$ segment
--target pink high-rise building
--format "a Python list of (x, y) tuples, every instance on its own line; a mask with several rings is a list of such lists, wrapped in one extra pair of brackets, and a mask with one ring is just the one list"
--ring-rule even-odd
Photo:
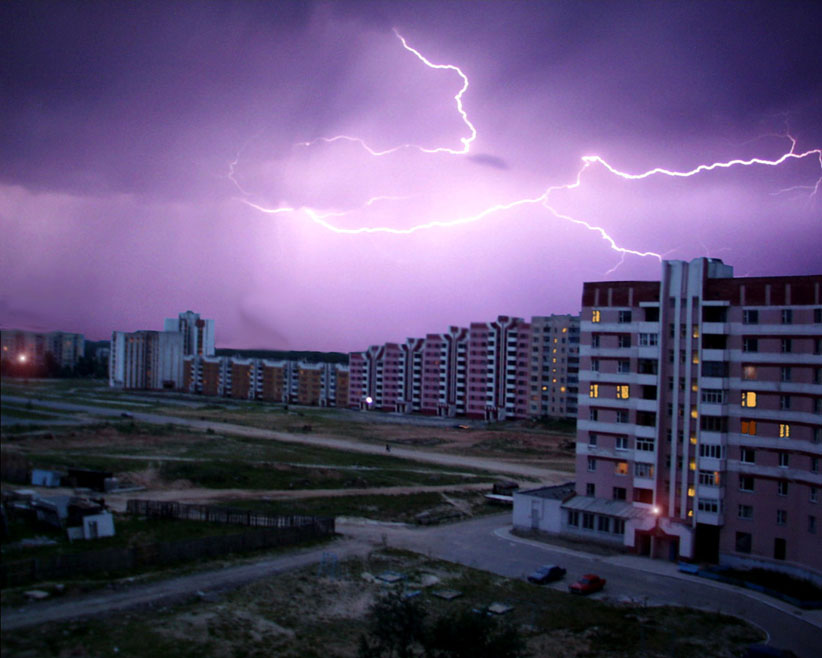
[(582, 298), (579, 399), (575, 495), (558, 506), (561, 533), (623, 545), (652, 556), (774, 567), (822, 580), (822, 291), (822, 275), (779, 277), (733, 278), (733, 269), (719, 260), (701, 258), (690, 262), (664, 261), (661, 282), (632, 281), (585, 283)]

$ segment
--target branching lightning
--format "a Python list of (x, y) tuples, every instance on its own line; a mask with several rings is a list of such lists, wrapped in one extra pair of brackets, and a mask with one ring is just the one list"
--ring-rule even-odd
[[(306, 206), (293, 207), (287, 204), (271, 208), (252, 202), (234, 175), (243, 149), (229, 166), (228, 177), (242, 194), (241, 202), (265, 214), (301, 213), (320, 226), (335, 233), (351, 235), (383, 233), (397, 235), (407, 235), (426, 230), (449, 228), (481, 221), (490, 215), (525, 206), (541, 206), (557, 219), (579, 225), (597, 234), (616, 252), (620, 254), (620, 260), (608, 273), (612, 272), (622, 264), (626, 256), (653, 257), (661, 261), (664, 255), (651, 251), (641, 251), (620, 246), (604, 228), (559, 211), (549, 202), (554, 192), (576, 190), (582, 187), (584, 173), (595, 165), (601, 166), (614, 176), (629, 181), (638, 181), (657, 176), (686, 178), (720, 169), (728, 169), (733, 167), (766, 166), (777, 167), (788, 161), (814, 157), (820, 161), (820, 176), (813, 185), (798, 185), (773, 193), (778, 194), (796, 190), (810, 190), (809, 196), (814, 197), (822, 186), (822, 149), (818, 148), (800, 152), (796, 152), (797, 140), (789, 134), (784, 134), (790, 142), (790, 149), (775, 159), (754, 158), (722, 161), (699, 165), (689, 170), (680, 171), (657, 167), (638, 173), (631, 173), (620, 170), (598, 155), (586, 155), (581, 158), (582, 164), (572, 183), (551, 186), (538, 196), (518, 199), (492, 205), (476, 213), (453, 218), (438, 218), (404, 228), (385, 226), (363, 226), (352, 228), (337, 226), (329, 220), (352, 214), (378, 202), (404, 200), (410, 197), (397, 197), (381, 196), (373, 197), (357, 208), (346, 210), (322, 210)], [(374, 149), (359, 137), (344, 135), (323, 137), (300, 143), (296, 146), (310, 147), (318, 143), (332, 144), (341, 141), (357, 143), (372, 156), (381, 157), (406, 149), (414, 149), (426, 154), (467, 155), (478, 134), (463, 105), (463, 96), (469, 88), (469, 79), (460, 68), (451, 64), (435, 64), (407, 43), (405, 39), (395, 28), (394, 32), (405, 50), (413, 54), (429, 68), (453, 71), (461, 78), (463, 85), (454, 97), (457, 110), (470, 134), (461, 138), (462, 149), (455, 149), (444, 147), (428, 148), (413, 144), (404, 144), (383, 150)]]

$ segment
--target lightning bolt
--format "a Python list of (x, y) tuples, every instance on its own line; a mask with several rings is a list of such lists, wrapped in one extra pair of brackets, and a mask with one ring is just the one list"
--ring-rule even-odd
[[(240, 201), (264, 214), (301, 213), (314, 223), (334, 233), (350, 235), (375, 234), (409, 235), (420, 231), (449, 228), (481, 221), (490, 215), (525, 206), (541, 206), (557, 219), (579, 225), (599, 235), (620, 257), (619, 261), (608, 273), (613, 272), (624, 262), (625, 256), (652, 257), (662, 261), (664, 255), (651, 251), (641, 251), (620, 246), (604, 228), (561, 212), (550, 203), (550, 197), (554, 192), (576, 190), (582, 187), (584, 173), (595, 165), (601, 166), (613, 176), (629, 181), (639, 181), (656, 176), (686, 178), (720, 169), (729, 169), (734, 167), (763, 166), (777, 167), (788, 161), (816, 157), (822, 171), (822, 149), (817, 148), (797, 153), (797, 140), (789, 134), (781, 135), (790, 141), (790, 149), (775, 159), (758, 158), (734, 159), (698, 165), (691, 169), (681, 171), (657, 167), (638, 173), (632, 173), (620, 170), (598, 155), (586, 155), (581, 158), (582, 164), (571, 184), (549, 186), (542, 194), (492, 205), (476, 213), (453, 218), (438, 218), (405, 228), (378, 225), (348, 228), (335, 225), (331, 219), (349, 215), (381, 201), (403, 200), (409, 197), (375, 196), (356, 208), (345, 210), (322, 210), (306, 206), (295, 207), (285, 204), (275, 208), (266, 207), (248, 200), (248, 195), (234, 176), (241, 153), (230, 163), (228, 177), (242, 194)], [(372, 156), (381, 157), (406, 149), (414, 149), (427, 154), (467, 155), (478, 134), (464, 108), (462, 99), (469, 87), (469, 79), (460, 68), (451, 64), (435, 64), (408, 43), (395, 28), (394, 32), (405, 50), (413, 54), (429, 68), (456, 72), (462, 80), (462, 86), (454, 98), (458, 112), (471, 135), (461, 138), (462, 149), (453, 149), (445, 147), (428, 148), (412, 144), (403, 144), (384, 150), (375, 150), (361, 138), (345, 135), (319, 138), (295, 145), (309, 147), (321, 142), (329, 144), (344, 141), (358, 144)], [(795, 186), (780, 191), (775, 194), (801, 189), (811, 190), (811, 198), (817, 194), (822, 184), (822, 173), (814, 185)]]

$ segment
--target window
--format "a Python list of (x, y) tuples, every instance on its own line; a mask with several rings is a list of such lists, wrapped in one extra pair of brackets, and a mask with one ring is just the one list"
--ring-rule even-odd
[(808, 532), (812, 534), (816, 534), (816, 517), (812, 515), (808, 515)]
[(626, 488), (620, 487), (613, 487), (613, 491), (612, 498), (615, 500), (620, 500), (624, 501), (627, 497), (627, 492)]
[(624, 534), (625, 530), (625, 521), (622, 519), (618, 519), (613, 519), (612, 532), (614, 534)]
[(743, 338), (743, 352), (758, 352), (758, 338)]
[(596, 470), (596, 460), (595, 458), (591, 458), (589, 457), (587, 461), (587, 471), (592, 472)]
[(601, 322), (601, 314), (600, 310), (594, 309), (592, 311), (592, 322), (597, 323)]
[(774, 559), (784, 560), (786, 556), (786, 540), (783, 538), (774, 538)]
[(724, 458), (724, 450), (723, 446), (718, 445), (704, 444), (700, 444), (699, 449), (700, 457), (703, 457), (716, 459), (720, 459)]
[(735, 543), (735, 551), (742, 553), (751, 553), (752, 545), (752, 537), (751, 533), (740, 532), (736, 532)]
[(592, 334), (591, 342), (591, 346), (594, 348), (599, 348), (600, 346), (600, 335), (598, 334)]
[(586, 486), (586, 495), (591, 497), (595, 496), (595, 484), (593, 483), (587, 483)]
[(791, 396), (787, 395), (781, 395), (780, 398), (780, 410), (789, 410), (791, 407)]
[(639, 463), (634, 463), (634, 473), (635, 477), (644, 478), (653, 478), (653, 467), (651, 464)]
[(719, 513), (719, 500), (715, 499), (699, 498), (697, 505), (698, 510), (700, 511), (712, 513)]
[(822, 323), (822, 308), (815, 308), (813, 312), (814, 323)]
[(726, 392), (721, 389), (703, 389), (701, 396), (701, 401), (704, 403), (723, 404), (726, 400)]
[(616, 410), (616, 423), (628, 423), (629, 419), (629, 415), (627, 410)]
[(788, 492), (788, 481), (777, 481), (777, 492), (779, 496), (787, 496)]
[(756, 425), (756, 421), (743, 419), (741, 422), (741, 434), (756, 435), (757, 429)]
[(582, 518), (582, 528), (587, 529), (593, 530), (594, 524), (594, 515), (591, 513), (583, 513)]
[(743, 324), (758, 324), (759, 320), (758, 310), (745, 309), (743, 312)]
[(740, 450), (740, 460), (742, 463), (755, 464), (755, 450), (750, 448), (742, 447)]
[(600, 369), (600, 363), (599, 359), (595, 358), (591, 359), (591, 367), (592, 371), (598, 372)]
[(743, 379), (748, 380), (757, 380), (757, 367), (752, 365), (747, 365), (743, 367)]
[(629, 385), (617, 385), (616, 390), (616, 395), (617, 399), (627, 399), (630, 397), (629, 390)]
[(627, 475), (628, 471), (628, 463), (625, 461), (620, 461), (615, 463), (615, 475)]
[(778, 509), (776, 513), (776, 521), (777, 525), (786, 525), (787, 515), (787, 511), (785, 510)]
[(738, 515), (737, 515), (739, 519), (751, 520), (753, 517), (753, 507), (749, 505), (738, 505)]
[(789, 464), (789, 454), (786, 452), (778, 452), (778, 461), (779, 467), (783, 468), (787, 468)]
[(618, 373), (622, 374), (631, 373), (630, 364), (630, 360), (619, 360), (617, 366), (618, 366), (617, 371)]
[(617, 436), (615, 444), (616, 450), (628, 450), (628, 436)]
[(791, 367), (781, 367), (781, 382), (790, 382), (792, 378), (792, 372)]
[(655, 440), (652, 438), (638, 437), (636, 440), (636, 449), (642, 451), (646, 451), (653, 452), (655, 448)]
[(618, 323), (630, 323), (632, 320), (632, 312), (629, 310), (620, 310), (618, 316)]
[(791, 433), (791, 429), (790, 424), (784, 423), (779, 423), (779, 438), (790, 438)]
[(700, 470), (698, 476), (698, 481), (700, 485), (708, 486), (712, 487), (716, 487), (720, 486), (720, 475), (718, 471), (712, 471)]
[(639, 333), (639, 346), (658, 346), (658, 333)]
[(754, 491), (754, 477), (745, 475), (739, 475), (739, 490), (744, 491), (750, 492)]
[(810, 471), (813, 473), (818, 473), (819, 469), (819, 459), (816, 457), (811, 457), (810, 462)]
[(589, 437), (588, 444), (593, 447), (597, 446), (597, 442), (598, 438), (597, 434), (593, 432), (589, 432)]
[(792, 339), (788, 338), (783, 338), (781, 341), (781, 353), (792, 353)]
[(753, 408), (757, 406), (757, 396), (756, 392), (752, 391), (742, 391), (741, 396), (741, 406), (744, 407)]
[(598, 419), (598, 409), (594, 408), (590, 408), (592, 409), (589, 409), (589, 417), (591, 421), (597, 421)]
[(569, 526), (579, 527), (579, 512), (575, 510), (568, 510), (568, 517), (567, 522)]
[(815, 487), (810, 487), (809, 494), (809, 501), (813, 503), (816, 503), (818, 499), (818, 489)]
[(781, 313), (781, 318), (782, 324), (792, 324), (793, 320), (793, 313), (792, 309), (783, 309)]
[(598, 384), (590, 384), (589, 387), (589, 397), (592, 398), (597, 398), (599, 395), (599, 389)]
[(631, 334), (620, 334), (618, 337), (618, 348), (627, 348), (631, 347)]
[(605, 516), (603, 515), (599, 515), (597, 521), (597, 530), (601, 532), (610, 532), (610, 517)]

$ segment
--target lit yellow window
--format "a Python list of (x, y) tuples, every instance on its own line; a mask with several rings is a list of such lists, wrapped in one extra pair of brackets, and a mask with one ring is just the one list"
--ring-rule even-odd
[(790, 424), (779, 423), (779, 434), (780, 438), (790, 438)]
[(549, 388), (545, 385), (542, 386), (542, 391), (547, 391), (548, 389)]
[(690, 441), (691, 445), (696, 445), (697, 443), (697, 439), (696, 435), (691, 435), (690, 437)]
[(689, 509), (687, 514), (688, 518), (692, 518), (693, 516), (693, 509)]
[(553, 341), (555, 344), (558, 343), (558, 339), (556, 338), (554, 338)]
[(566, 388), (567, 387), (563, 386), (561, 387), (560, 388), (560, 392), (564, 393), (566, 392)]
[(720, 483), (720, 474), (718, 471), (714, 471), (713, 475), (714, 481), (714, 485), (719, 487)]
[(590, 384), (589, 387), (589, 397), (592, 398), (597, 398), (599, 395), (599, 390), (598, 384)]
[(692, 419), (696, 419), (698, 418), (698, 414), (697, 407), (693, 406), (691, 409), (690, 415)]
[(552, 363), (557, 363), (557, 358), (555, 357), (552, 358)]
[(689, 465), (689, 470), (691, 471), (695, 471), (696, 469), (696, 461), (694, 460), (690, 460)]
[(756, 421), (750, 420), (741, 420), (741, 433), (746, 434), (752, 435), (756, 435)]
[(597, 323), (601, 321), (601, 312), (598, 310), (594, 309), (593, 311), (592, 309), (592, 322), (593, 322)]
[(688, 494), (687, 492), (688, 497), (694, 497), (695, 495), (695, 488), (693, 487), (689, 487), (688, 490)]
[(752, 408), (757, 406), (757, 396), (756, 392), (752, 391), (743, 391), (741, 399), (741, 406), (746, 407)]
[(567, 333), (567, 328), (562, 328), (561, 332), (563, 333)]
[(695, 364), (699, 364), (699, 359), (698, 354), (695, 353), (692, 358), (692, 363)]
[(743, 379), (748, 380), (757, 380), (757, 370), (756, 366), (749, 366), (743, 366)]
[(699, 338), (699, 331), (698, 327), (694, 327), (692, 336), (694, 337), (692, 338)]
[(556, 354), (557, 352), (557, 348), (553, 348), (552, 351), (552, 353)]
[(627, 399), (630, 397), (629, 392), (629, 385), (618, 385), (616, 388), (616, 397), (619, 399)]
[(615, 464), (615, 474), (620, 475), (628, 475), (628, 463), (625, 461), (620, 461)]
[(691, 390), (694, 392), (698, 392), (698, 384), (694, 383), (695, 384), (692, 384)]
[(552, 381), (552, 383), (557, 383), (557, 379), (555, 378), (553, 378)]

